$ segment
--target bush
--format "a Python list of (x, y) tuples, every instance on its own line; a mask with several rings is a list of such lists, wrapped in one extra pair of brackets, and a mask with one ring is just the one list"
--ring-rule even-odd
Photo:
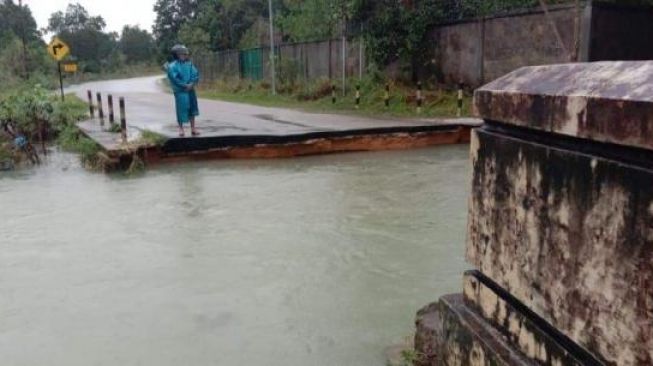
[(83, 164), (88, 167), (94, 167), (97, 163), (98, 160), (97, 155), (100, 150), (100, 148), (95, 142), (83, 135), (77, 127), (71, 124), (65, 127), (59, 132), (57, 140), (58, 145), (65, 150), (78, 153)]
[(328, 79), (320, 79), (313, 84), (308, 87), (304, 92), (300, 92), (297, 96), (297, 99), (301, 101), (312, 101), (316, 100), (321, 99), (330, 95), (332, 91), (332, 82)]
[[(0, 133), (10, 140), (17, 136), (24, 135), (30, 141), (37, 137), (43, 141), (55, 139), (64, 149), (80, 153), (84, 162), (94, 158), (99, 148), (93, 141), (80, 135), (75, 123), (87, 116), (86, 104), (74, 96), (70, 96), (64, 101), (60, 101), (58, 96), (53, 94), (38, 84), (32, 87), (26, 87), (0, 98)], [(32, 161), (38, 161), (38, 156), (28, 143), (28, 152), (34, 155)]]
[(164, 136), (158, 133), (148, 130), (143, 130), (140, 137), (139, 142), (142, 143), (146, 145), (155, 146), (160, 146), (164, 144), (167, 140), (168, 139)]

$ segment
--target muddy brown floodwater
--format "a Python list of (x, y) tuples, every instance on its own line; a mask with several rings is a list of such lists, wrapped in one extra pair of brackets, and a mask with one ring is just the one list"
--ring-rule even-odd
[(469, 165), (467, 145), (409, 151), (350, 154), (263, 161), (224, 161), (162, 166), (138, 176), (109, 176), (83, 171), (74, 155), (57, 152), (40, 168), (0, 174), (0, 357), (2, 365), (82, 365), (286, 365), (384, 365), (384, 348), (411, 336), (415, 310), (442, 295), (460, 289), (463, 260)]

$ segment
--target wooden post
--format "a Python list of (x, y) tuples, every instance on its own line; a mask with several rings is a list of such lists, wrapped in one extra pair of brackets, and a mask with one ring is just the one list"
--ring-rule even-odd
[(109, 122), (113, 125), (115, 122), (114, 115), (113, 102), (113, 98), (111, 94), (108, 95), (108, 100), (109, 118)]
[(102, 126), (104, 126), (104, 115), (102, 105), (102, 100), (101, 93), (99, 92), (96, 93), (97, 100), (98, 116), (99, 114), (100, 124)]
[(332, 84), (332, 104), (336, 104), (336, 86)]
[(463, 84), (461, 83), (460, 82), (458, 87), (457, 104), (457, 117), (462, 117), (463, 105), (463, 95), (464, 97), (463, 90)]
[(422, 110), (422, 102), (423, 98), (422, 93), (422, 85), (421, 81), (418, 81), (417, 86), (417, 113), (420, 114)]
[(360, 84), (358, 84), (356, 85), (355, 108), (358, 109), (359, 109), (360, 105), (360, 95), (361, 97), (360, 90)]
[(91, 90), (87, 90), (87, 94), (89, 107), (90, 117), (93, 118), (94, 118), (94, 108), (92, 94)]
[(124, 97), (120, 97), (119, 99), (120, 119), (121, 135), (123, 142), (127, 142), (127, 126), (126, 119), (125, 104)]
[(388, 83), (386, 83), (385, 88), (385, 93), (384, 98), (385, 106), (387, 109), (390, 105), (390, 84)]

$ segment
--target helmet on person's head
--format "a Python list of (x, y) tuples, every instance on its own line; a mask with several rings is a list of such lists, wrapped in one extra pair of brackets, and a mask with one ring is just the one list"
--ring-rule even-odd
[(189, 53), (189, 51), (187, 47), (181, 44), (177, 44), (172, 47), (171, 52), (176, 55), (181, 55), (183, 54), (188, 55)]

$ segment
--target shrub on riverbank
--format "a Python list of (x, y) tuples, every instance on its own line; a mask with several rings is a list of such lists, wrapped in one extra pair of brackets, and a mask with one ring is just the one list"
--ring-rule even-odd
[(15, 161), (19, 154), (25, 154), (34, 163), (39, 163), (39, 154), (34, 146), (38, 142), (41, 148), (41, 153), (47, 154), (46, 144), (51, 141), (56, 141), (64, 149), (80, 153), (85, 163), (93, 159), (99, 149), (95, 143), (80, 134), (75, 123), (87, 116), (86, 104), (73, 95), (69, 95), (65, 101), (61, 101), (58, 96), (39, 85), (22, 88), (0, 97), (0, 134), (5, 141), (5, 154), (10, 154)]

